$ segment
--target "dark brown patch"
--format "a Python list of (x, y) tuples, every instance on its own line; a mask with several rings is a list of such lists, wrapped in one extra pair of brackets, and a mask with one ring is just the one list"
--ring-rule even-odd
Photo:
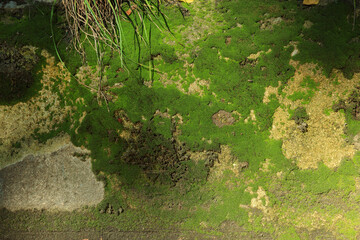
[(31, 72), (38, 59), (36, 55), (31, 55), (31, 57), (27, 57), (22, 54), (22, 52), (25, 49), (12, 47), (5, 42), (0, 42), (0, 101), (10, 101), (18, 99), (22, 97), (26, 94), (27, 89), (33, 84), (34, 80)]
[(231, 43), (231, 39), (233, 39), (229, 36), (227, 36), (225, 40), (226, 45), (229, 45)]
[(215, 125), (220, 128), (224, 126), (231, 125), (233, 125), (235, 123), (235, 119), (232, 115), (232, 114), (223, 110), (220, 110), (212, 116), (212, 120)]

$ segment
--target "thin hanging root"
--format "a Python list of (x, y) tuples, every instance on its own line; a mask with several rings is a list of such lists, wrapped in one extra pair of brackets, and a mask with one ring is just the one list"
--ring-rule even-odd
[(106, 96), (102, 90), (99, 90), (98, 94), (99, 94), (99, 92), (102, 97), (103, 98), (104, 98), (108, 113), (109, 112), (110, 112), (108, 101), (106, 97)]
[[(89, 39), (89, 43), (94, 39), (101, 42), (114, 51), (118, 52), (121, 58), (121, 62), (125, 61), (124, 48), (125, 37), (122, 31), (122, 22), (126, 22), (132, 25), (136, 34), (136, 38), (140, 41), (144, 41), (142, 33), (136, 30), (143, 24), (144, 18), (139, 23), (134, 13), (142, 13), (146, 19), (157, 26), (162, 29), (168, 29), (165, 16), (160, 9), (161, 2), (157, 0), (132, 0), (128, 1), (122, 0), (63, 0), (62, 3), (65, 9), (66, 18), (73, 36), (73, 43), (77, 51), (83, 54), (83, 49), (82, 44)], [(86, 37), (82, 39), (81, 34)]]
[[(126, 61), (135, 62), (124, 54), (125, 35), (124, 37), (122, 24), (126, 22), (132, 26), (135, 33), (135, 40), (138, 45), (143, 42), (147, 47), (148, 43), (146, 39), (150, 38), (145, 31), (140, 31), (144, 26), (144, 22), (149, 21), (161, 31), (165, 29), (164, 33), (168, 34), (170, 30), (167, 23), (166, 17), (160, 9), (161, 1), (157, 0), (61, 0), (65, 10), (66, 17), (73, 40), (74, 47), (84, 58), (85, 54), (83, 45), (86, 41), (92, 46), (98, 57), (98, 64), (100, 68), (100, 73), (99, 86), (97, 90), (99, 99), (104, 98), (109, 112), (108, 101), (105, 94), (102, 90), (102, 69), (103, 71), (101, 49), (99, 49), (99, 42), (104, 47), (118, 53), (120, 57), (121, 67), (126, 69), (130, 73), (129, 69), (126, 68)], [(146, 66), (138, 62), (137, 64), (142, 67), (147, 68), (152, 71), (159, 71), (150, 65)], [(77, 81), (87, 88), (91, 89), (93, 88)], [(184, 46), (175, 38), (174, 40), (182, 46)], [(152, 81), (152, 74), (150, 78)]]
[(106, 96), (102, 90), (102, 79), (103, 63), (103, 59), (104, 53), (102, 52), (101, 45), (96, 39), (94, 39), (94, 43), (97, 59), (98, 65), (100, 69), (99, 70), (99, 78), (98, 89), (98, 93), (99, 105), (101, 104), (101, 97), (103, 97), (105, 101), (108, 112), (110, 112), (108, 104), (108, 100), (107, 100)]
[(353, 14), (353, 25), (352, 29), (354, 32), (356, 21), (356, 0), (353, 0), (354, 13)]

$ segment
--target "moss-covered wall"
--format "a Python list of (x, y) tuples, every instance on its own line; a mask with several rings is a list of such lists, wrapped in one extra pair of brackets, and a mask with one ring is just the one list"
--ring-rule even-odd
[[(295, 1), (245, 1), (241, 0), (203, 1), (199, 0), (189, 4), (181, 3), (189, 11), (184, 15), (172, 4), (163, 6), (172, 34), (153, 27), (150, 45), (134, 43), (133, 29), (124, 22), (126, 65), (122, 65), (119, 57), (104, 47), (103, 68), (98, 68), (96, 55), (89, 44), (82, 45), (87, 55), (83, 60), (76, 56), (63, 32), (64, 24), (62, 13), (59, 9), (54, 26), (59, 26), (54, 36), (60, 55), (73, 75), (64, 92), (59, 92), (59, 82), (50, 89), (58, 94), (61, 105), (74, 107), (72, 113), (48, 133), (35, 133), (33, 137), (43, 142), (62, 132), (70, 134), (74, 144), (91, 149), (92, 166), (99, 179), (106, 183), (106, 197), (98, 207), (84, 210), (89, 217), (85, 219), (79, 213), (65, 214), (63, 223), (38, 220), (26, 214), (30, 220), (9, 212), (1, 219), (8, 223), (17, 218), (23, 230), (29, 222), (39, 229), (43, 228), (55, 230), (113, 227), (124, 230), (137, 229), (136, 222), (148, 227), (174, 227), (216, 236), (221, 239), (229, 231), (237, 236), (283, 238), (312, 238), (326, 233), (338, 238), (356, 238), (360, 221), (355, 213), (357, 209), (358, 155), (347, 159), (339, 159), (335, 168), (328, 165), (328, 159), (321, 159), (312, 165), (313, 169), (302, 169), (299, 147), (290, 154), (284, 143), (299, 136), (309, 139), (313, 126), (332, 126), (341, 132), (340, 126), (331, 125), (331, 117), (338, 116), (347, 123), (352, 136), (356, 135), (359, 124), (350, 114), (331, 112), (331, 105), (321, 110), (322, 117), (316, 125), (310, 107), (327, 103), (325, 96), (335, 100), (347, 99), (348, 93), (340, 87), (358, 84), (358, 40), (359, 28), (357, 21), (353, 31), (351, 6), (342, 2), (304, 8)], [(29, 44), (48, 49), (55, 55), (52, 41), (42, 36), (50, 36), (45, 24), (49, 16), (43, 8), (35, 9), (31, 17), (24, 17), (0, 24), (1, 39), (9, 39), (15, 44)], [(344, 146), (355, 152), (353, 145), (344, 131)], [(123, 210), (120, 216), (105, 213), (110, 207)], [(310, 124), (304, 132), (297, 128), (300, 122)], [(274, 137), (274, 127), (283, 130), (280, 137)], [(102, 77), (101, 93), (97, 86), (101, 71)], [(53, 215), (44, 215), (41, 219), (51, 219)], [(34, 23), (45, 27), (33, 29)], [(304, 146), (305, 141), (298, 141), (298, 146)], [(285, 118), (278, 121), (279, 112)], [(328, 85), (338, 89), (332, 91)]]

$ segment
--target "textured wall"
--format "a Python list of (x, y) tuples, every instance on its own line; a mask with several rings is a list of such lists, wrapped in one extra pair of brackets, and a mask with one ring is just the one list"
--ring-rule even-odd
[[(22, 2), (17, 1), (19, 0), (14, 0), (8, 1), (10, 0), (4, 0), (6, 1), (1, 0), (0, 3), (0, 8), (11, 9), (18, 8), (22, 8), (28, 6), (28, 2), (27, 4), (23, 4), (23, 0)], [(55, 1), (53, 0), (30, 0), (28, 1), (31, 5), (32, 2), (43, 2), (51, 4)], [(61, 0), (56, 0), (58, 4)]]

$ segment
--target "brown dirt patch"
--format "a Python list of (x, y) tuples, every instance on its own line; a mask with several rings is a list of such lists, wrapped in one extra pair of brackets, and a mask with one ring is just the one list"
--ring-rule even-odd
[(215, 125), (220, 128), (224, 127), (225, 126), (233, 125), (235, 123), (235, 119), (232, 115), (232, 113), (224, 111), (225, 110), (220, 110), (212, 116), (212, 120)]
[(0, 41), (0, 101), (15, 101), (25, 96), (28, 88), (34, 83), (34, 79), (31, 72), (34, 67), (37, 64), (39, 57), (36, 55), (35, 48), (30, 46), (26, 46), (19, 48), (9, 46), (6, 42)]

